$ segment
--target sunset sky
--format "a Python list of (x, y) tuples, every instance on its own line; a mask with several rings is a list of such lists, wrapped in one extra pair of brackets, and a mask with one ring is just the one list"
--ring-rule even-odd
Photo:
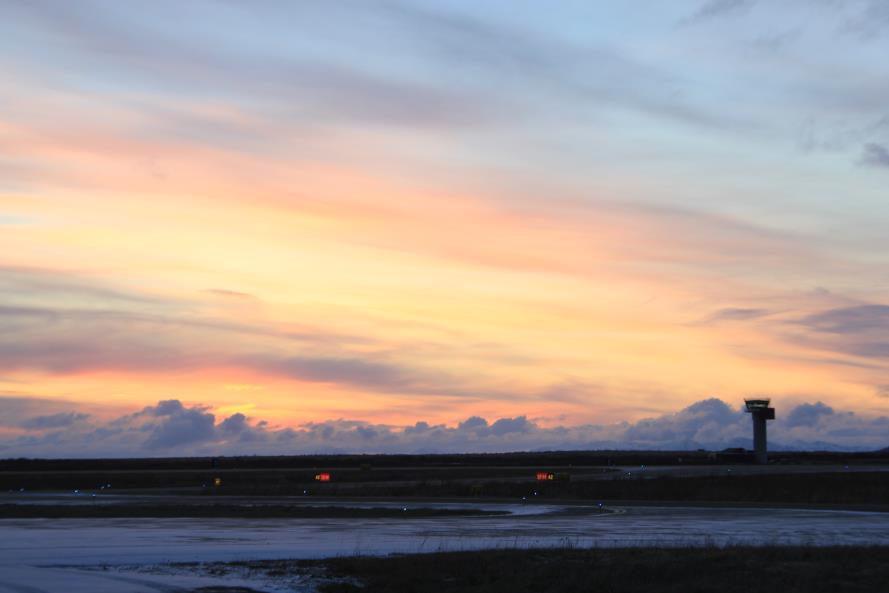
[[(881, 0), (717, 0), (625, 2), (154, 1), (150, 2), (0, 0), (0, 455), (116, 454), (118, 446), (135, 453), (363, 450), (513, 449), (598, 442), (717, 443), (748, 436), (749, 422), (737, 409), (746, 395), (772, 396), (787, 442), (826, 442), (861, 447), (889, 445), (889, 6)], [(738, 430), (690, 436), (675, 427), (703, 410)], [(667, 422), (673, 437), (631, 439), (648, 422)], [(422, 441), (426, 430), (446, 439)]]

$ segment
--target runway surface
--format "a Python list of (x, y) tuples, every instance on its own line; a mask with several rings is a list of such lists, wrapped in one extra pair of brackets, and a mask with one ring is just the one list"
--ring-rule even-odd
[[(285, 558), (315, 558), (341, 555), (428, 552), (447, 550), (548, 546), (664, 546), (748, 544), (820, 545), (889, 544), (889, 513), (781, 509), (665, 507), (618, 507), (613, 514), (600, 514), (597, 508), (555, 505), (490, 504), (476, 503), (421, 504), (425, 507), (468, 507), (510, 511), (510, 515), (483, 517), (437, 517), (406, 519), (135, 519), (0, 519), (0, 590), (18, 593), (77, 592), (104, 593), (134, 593), (142, 591), (183, 591), (213, 583), (213, 578), (149, 574), (116, 569), (107, 571), (81, 570), (86, 567)], [(360, 506), (399, 505), (403, 502), (365, 503)]]

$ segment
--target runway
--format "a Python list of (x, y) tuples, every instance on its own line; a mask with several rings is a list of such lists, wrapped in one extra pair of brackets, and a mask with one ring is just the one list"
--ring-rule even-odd
[[(628, 506), (614, 508), (615, 513), (599, 514), (598, 509), (564, 505), (494, 504), (478, 502), (441, 505), (453, 508), (463, 505), (512, 513), (508, 515), (403, 519), (140, 519), (7, 519), (0, 521), (0, 590), (21, 593), (45, 593), (49, 592), (134, 593), (142, 591), (184, 591), (211, 583), (212, 579), (141, 573), (137, 567), (169, 563), (288, 558), (316, 558), (343, 555), (431, 552), (489, 548), (575, 546), (675, 546), (749, 544), (754, 545), (889, 545), (889, 513), (818, 510)], [(107, 571), (81, 570), (102, 565), (133, 568)], [(394, 501), (365, 503), (361, 506), (405, 504)]]

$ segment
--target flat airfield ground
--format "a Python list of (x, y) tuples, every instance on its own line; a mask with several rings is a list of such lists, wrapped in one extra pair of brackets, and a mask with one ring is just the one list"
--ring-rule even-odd
[[(391, 499), (453, 499), (593, 501), (644, 501), (660, 503), (716, 503), (844, 506), (851, 509), (876, 509), (889, 507), (889, 454), (775, 454), (773, 463), (762, 465), (722, 460), (712, 454), (693, 452), (616, 452), (594, 453), (573, 452), (569, 453), (444, 456), (325, 456), (305, 457), (125, 460), (0, 460), (0, 503), (9, 502), (11, 494), (49, 492), (107, 497), (108, 493), (145, 494), (156, 493), (221, 500), (235, 495), (263, 499), (276, 496), (341, 497)], [(538, 472), (551, 473), (554, 479), (541, 481), (536, 478)], [(329, 474), (329, 482), (316, 481), (318, 474)]]
[[(721, 562), (735, 575), (732, 582), (746, 591), (877, 591), (885, 574), (880, 569), (889, 540), (889, 459), (875, 455), (786, 456), (767, 466), (722, 462), (703, 455), (613, 454), (592, 459), (579, 454), (481, 456), (398, 459), (370, 456), (353, 457), (58, 461), (0, 461), (0, 591), (117, 593), (211, 591), (374, 591), (581, 591), (589, 582), (612, 591), (726, 590), (713, 573), (698, 570), (702, 563)], [(757, 562), (768, 562), (775, 575), (812, 565), (808, 580), (751, 580), (745, 576)], [(670, 586), (642, 588), (634, 575), (658, 575), (674, 566)], [(854, 575), (829, 571), (853, 556)], [(539, 471), (552, 472), (556, 480), (537, 481)], [(322, 484), (313, 478), (319, 473), (329, 473), (332, 481)], [(354, 562), (342, 557), (357, 554), (374, 556)], [(492, 550), (460, 557), (459, 550)], [(550, 581), (534, 581), (532, 577), (549, 574)], [(434, 552), (428, 556), (384, 556)]]

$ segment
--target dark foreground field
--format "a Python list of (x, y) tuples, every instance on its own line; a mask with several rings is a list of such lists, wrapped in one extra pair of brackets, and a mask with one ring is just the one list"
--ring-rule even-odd
[[(314, 481), (284, 482), (280, 476), (267, 476), (265, 480), (255, 481), (230, 479), (221, 488), (115, 488), (109, 491), (88, 488), (94, 477), (68, 476), (67, 493), (73, 492), (72, 486), (81, 489), (81, 497), (95, 492), (100, 499), (113, 491), (117, 496), (128, 494), (171, 494), (224, 504), (227, 497), (262, 498), (272, 496), (294, 496), (311, 499), (368, 497), (387, 500), (420, 500), (435, 499), (564, 501), (618, 503), (630, 501), (654, 504), (721, 504), (756, 505), (766, 504), (868, 510), (889, 510), (889, 471), (859, 472), (832, 471), (817, 473), (739, 475), (730, 473), (696, 476), (635, 474), (631, 477), (614, 472), (597, 479), (574, 478), (564, 482), (535, 482), (532, 467), (518, 477), (490, 477), (484, 480), (463, 477), (459, 469), (450, 470), (456, 477), (449, 479), (423, 480), (396, 482), (380, 480), (371, 471), (364, 482), (318, 484)], [(21, 494), (16, 487), (0, 494), (0, 505)], [(118, 475), (102, 476), (116, 484), (126, 481)], [(66, 491), (60, 488), (47, 487), (44, 491)], [(34, 491), (30, 483), (24, 494)]]
[[(419, 499), (455, 498), (521, 500), (569, 500), (590, 502), (645, 501), (656, 503), (717, 503), (834, 506), (876, 510), (889, 508), (889, 453), (775, 453), (773, 464), (758, 466), (704, 452), (620, 452), (610, 451), (413, 456), (395, 455), (105, 460), (0, 460), (0, 493), (62, 492), (87, 494), (160, 493), (223, 499), (227, 496), (267, 497), (274, 496), (412, 498)], [(534, 478), (538, 471), (551, 472), (560, 479), (540, 483)], [(314, 478), (328, 472), (331, 481), (321, 483)]]
[(319, 561), (274, 561), (235, 563), (213, 567), (218, 572), (247, 569), (266, 575), (323, 574), (318, 591), (325, 593), (570, 593), (683, 593), (706, 592), (733, 593), (877, 593), (889, 591), (889, 547), (731, 547), (727, 548), (677, 548), (502, 550), (381, 557), (337, 558)]

